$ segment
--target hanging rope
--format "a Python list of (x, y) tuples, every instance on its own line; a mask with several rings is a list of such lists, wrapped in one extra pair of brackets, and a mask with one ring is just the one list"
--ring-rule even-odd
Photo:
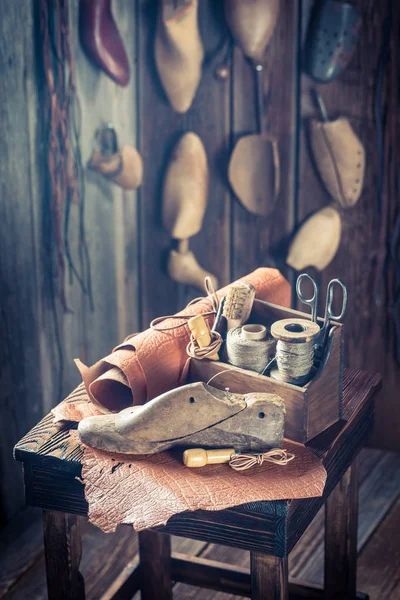
[[(42, 46), (42, 60), (44, 81), (42, 102), (43, 108), (43, 123), (45, 124), (47, 177), (43, 208), (43, 254), (45, 283), (53, 317), (54, 338), (57, 350), (58, 370), (57, 374), (58, 386), (58, 399), (62, 400), (62, 392), (64, 363), (58, 299), (63, 310), (68, 313), (65, 285), (65, 261), (68, 266), (70, 284), (76, 279), (84, 293), (88, 296), (91, 310), (93, 306), (89, 257), (85, 233), (84, 214), (85, 205), (84, 174), (80, 150), (80, 114), (76, 89), (74, 56), (71, 44), (69, 23), (68, 0), (40, 0), (40, 27)], [(79, 204), (79, 256), (81, 272), (77, 268), (70, 249), (70, 213), (72, 204)]]
[[(45, 243), (50, 265), (49, 276), (57, 279), (57, 290), (63, 309), (68, 311), (65, 289), (65, 260), (68, 264), (70, 284), (76, 278), (82, 290), (88, 296), (92, 309), (93, 305), (90, 271), (90, 265), (84, 225), (84, 187), (83, 168), (80, 150), (80, 110), (76, 92), (75, 61), (70, 38), (68, 0), (55, 0), (49, 5), (48, 0), (40, 0), (40, 25), (42, 40), (42, 53), (45, 84), (44, 89), (44, 118), (46, 122), (47, 138), (47, 159), (49, 208), (50, 215), (45, 217)], [(72, 257), (70, 245), (70, 213), (72, 204), (79, 205), (79, 254), (81, 266), (80, 272)]]

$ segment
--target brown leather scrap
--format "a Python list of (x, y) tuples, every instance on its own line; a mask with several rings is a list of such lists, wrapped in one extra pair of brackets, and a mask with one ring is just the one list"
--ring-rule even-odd
[[(157, 331), (150, 329), (131, 337), (115, 348), (113, 352), (91, 367), (87, 367), (77, 360), (77, 365), (81, 373), (90, 401), (89, 405), (75, 405), (68, 400), (58, 405), (53, 411), (55, 421), (66, 420), (78, 421), (87, 416), (111, 411), (117, 412), (128, 406), (141, 404), (177, 386), (181, 378), (182, 372), (187, 359), (186, 348), (189, 338), (189, 332), (187, 326), (167, 331)], [(256, 288), (256, 298), (284, 306), (289, 306), (291, 293), (289, 283), (276, 269), (260, 268), (243, 278)], [(178, 314), (186, 315), (204, 313), (211, 309), (211, 298), (204, 298), (197, 303), (186, 308)], [(178, 322), (167, 319), (163, 324), (165, 328)], [(227, 287), (216, 292), (221, 299), (226, 293)]]
[[(326, 479), (326, 472), (320, 460), (302, 445), (286, 440), (282, 446), (295, 454), (295, 459), (284, 466), (267, 463), (242, 472), (236, 472), (226, 464), (212, 465), (196, 469), (186, 468), (182, 462), (182, 451), (165, 452), (154, 455), (138, 456), (110, 454), (83, 445), (82, 476), (85, 487), (85, 496), (89, 506), (89, 521), (106, 532), (113, 532), (120, 523), (131, 524), (138, 531), (148, 528), (165, 525), (171, 516), (187, 511), (204, 510), (216, 511), (250, 502), (314, 497), (322, 495)], [(74, 430), (71, 435), (78, 436)]]

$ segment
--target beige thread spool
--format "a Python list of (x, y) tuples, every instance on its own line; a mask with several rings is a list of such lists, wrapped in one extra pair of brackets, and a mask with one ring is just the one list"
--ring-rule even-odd
[(270, 374), (274, 379), (297, 385), (304, 385), (309, 379), (313, 365), (314, 357), (314, 345), (315, 339), (320, 332), (320, 328), (318, 324), (309, 320), (296, 318), (277, 321), (271, 326), (271, 335), (277, 340), (276, 353), (277, 368), (272, 370)]
[[(210, 330), (207, 323), (205, 319), (201, 314), (197, 316), (193, 317), (188, 320), (188, 326), (194, 339), (196, 340), (199, 347), (201, 348), (205, 348), (209, 346), (211, 342)], [(213, 360), (219, 361), (219, 357), (218, 352), (209, 357), (212, 361)]]
[(242, 326), (236, 327), (228, 331), (226, 343), (226, 354), (229, 363), (237, 367), (261, 373), (273, 355), (274, 350), (276, 343), (274, 339), (267, 335), (267, 329), (262, 325), (257, 325), (250, 324)]

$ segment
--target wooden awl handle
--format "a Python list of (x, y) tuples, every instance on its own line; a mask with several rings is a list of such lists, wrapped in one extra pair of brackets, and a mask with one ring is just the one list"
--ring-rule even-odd
[(225, 449), (207, 450), (199, 448), (191, 449), (185, 451), (183, 455), (183, 461), (186, 467), (202, 467), (208, 464), (217, 464), (228, 463), (233, 455), (235, 454), (235, 450), (231, 448)]

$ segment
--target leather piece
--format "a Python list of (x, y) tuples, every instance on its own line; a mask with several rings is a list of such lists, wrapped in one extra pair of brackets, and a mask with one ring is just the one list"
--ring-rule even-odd
[[(76, 361), (90, 399), (91, 407), (74, 406), (68, 399), (52, 410), (56, 421), (65, 420), (79, 421), (86, 416), (110, 412), (117, 412), (128, 406), (141, 404), (177, 386), (184, 376), (184, 368), (187, 363), (186, 347), (189, 340), (189, 329), (185, 326), (174, 330), (161, 332), (150, 329), (131, 337), (121, 344), (109, 355), (91, 367), (86, 367), (80, 361)], [(256, 288), (256, 298), (286, 307), (290, 306), (291, 294), (290, 285), (277, 269), (260, 268), (243, 278)], [(210, 299), (205, 298), (197, 303), (186, 308), (178, 314), (200, 314), (211, 310)], [(161, 326), (166, 327), (178, 324), (176, 320), (167, 319)], [(216, 292), (220, 298), (226, 295), (227, 287)]]
[[(85, 486), (85, 497), (89, 505), (88, 514), (90, 522), (106, 532), (113, 532), (119, 523), (132, 524), (137, 531), (166, 524), (170, 516), (187, 511), (202, 510), (220, 510), (250, 502), (305, 498), (322, 495), (326, 480), (326, 472), (320, 460), (302, 445), (286, 440), (282, 446), (297, 456), (285, 466), (267, 463), (244, 472), (235, 472), (227, 464), (211, 465), (197, 469), (189, 469), (182, 464), (182, 452), (165, 452), (149, 456), (110, 454), (83, 445), (82, 476)], [(72, 431), (71, 436), (77, 436), (77, 431)]]

